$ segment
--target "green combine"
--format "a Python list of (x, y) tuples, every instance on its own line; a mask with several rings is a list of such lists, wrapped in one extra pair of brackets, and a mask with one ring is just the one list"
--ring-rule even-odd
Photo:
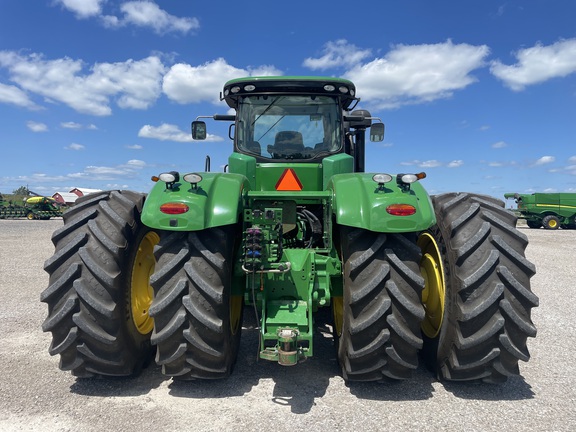
[(49, 306), (42, 330), (53, 333), (49, 353), (60, 356), (60, 368), (80, 377), (107, 375), (122, 376), (137, 373), (153, 356), (165, 375), (183, 380), (224, 378), (230, 374), (238, 355), (244, 310), (257, 312), (259, 343), (254, 349), (260, 359), (291, 367), (314, 355), (315, 319), (321, 309), (328, 310), (343, 378), (351, 382), (409, 378), (422, 359), (440, 379), (500, 382), (519, 372), (518, 360), (528, 361), (527, 338), (537, 335), (529, 314), (539, 301), (529, 286), (536, 267), (525, 258), (526, 237), (515, 228), (516, 218), (499, 199), (467, 193), (450, 193), (429, 197), (422, 184), (425, 173), (365, 173), (366, 140), (383, 141), (384, 124), (365, 110), (354, 110), (359, 101), (352, 81), (327, 77), (248, 77), (226, 82), (221, 98), (236, 114), (200, 116), (191, 125), (194, 140), (207, 138), (207, 125), (202, 119), (228, 122), (233, 149), (224, 172), (165, 172), (153, 177), (154, 187), (147, 195), (128, 191), (106, 191), (81, 198), (64, 216), (64, 225), (53, 234), (55, 253), (44, 265), (51, 278), (40, 299)]
[(528, 227), (535, 229), (543, 227), (549, 230), (557, 230), (558, 228), (569, 229), (576, 229), (576, 193), (537, 193), (529, 194), (507, 193), (504, 195), (506, 199), (514, 199), (517, 205), (517, 211), (519, 214), (519, 218), (526, 220)]

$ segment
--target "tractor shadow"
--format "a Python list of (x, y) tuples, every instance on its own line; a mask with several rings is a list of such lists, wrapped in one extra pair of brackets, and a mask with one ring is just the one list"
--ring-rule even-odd
[(177, 397), (192, 398), (217, 398), (243, 396), (256, 387), (262, 389), (272, 403), (289, 408), (292, 413), (301, 414), (309, 412), (316, 403), (316, 399), (323, 397), (332, 379), (339, 378), (339, 370), (330, 329), (318, 319), (314, 340), (314, 356), (292, 367), (286, 367), (258, 358), (258, 337), (259, 333), (253, 309), (247, 307), (244, 314), (243, 331), (237, 363), (231, 376), (225, 380), (210, 382), (195, 381), (191, 382), (173, 381), (169, 384), (170, 394)]
[(161, 369), (154, 364), (153, 358), (152, 363), (137, 376), (127, 377), (108, 377), (78, 378), (70, 387), (70, 392), (80, 395), (98, 397), (133, 397), (147, 394), (152, 390), (161, 386), (167, 379), (161, 372)]
[(237, 363), (231, 376), (222, 380), (177, 381), (163, 375), (160, 368), (153, 361), (139, 376), (132, 378), (77, 379), (70, 387), (71, 392), (84, 395), (100, 397), (128, 397), (142, 395), (162, 386), (167, 386), (170, 396), (194, 399), (244, 397), (258, 387), (259, 394), (253, 397), (261, 398), (263, 393), (267, 399), (278, 406), (289, 408), (293, 414), (306, 414), (316, 405), (316, 400), (326, 395), (330, 386), (330, 394), (345, 392), (359, 399), (382, 401), (415, 401), (431, 399), (435, 393), (445, 391), (460, 399), (497, 401), (530, 399), (535, 397), (531, 387), (521, 376), (511, 377), (506, 383), (497, 385), (474, 382), (439, 382), (430, 371), (421, 364), (410, 379), (404, 381), (388, 380), (381, 382), (355, 382), (345, 383), (341, 375), (329, 320), (323, 313), (317, 313), (314, 346), (314, 356), (295, 366), (286, 367), (258, 358), (258, 330), (253, 310), (247, 307), (244, 314), (243, 330)]

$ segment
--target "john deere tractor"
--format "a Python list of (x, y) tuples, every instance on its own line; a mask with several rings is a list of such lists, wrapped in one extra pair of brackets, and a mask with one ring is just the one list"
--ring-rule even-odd
[(244, 309), (256, 311), (258, 318), (258, 358), (291, 367), (314, 355), (315, 318), (323, 307), (329, 313), (343, 379), (351, 381), (372, 381), (409, 378), (421, 359), (442, 379), (499, 382), (518, 372), (518, 360), (528, 361), (527, 338), (537, 335), (529, 314), (539, 301), (529, 286), (536, 267), (525, 257), (526, 237), (515, 229), (516, 218), (497, 198), (467, 193), (449, 193), (430, 197), (422, 185), (425, 173), (365, 173), (366, 135), (373, 141), (383, 141), (384, 124), (365, 110), (355, 109), (359, 101), (353, 82), (329, 77), (249, 77), (228, 81), (220, 97), (236, 114), (200, 116), (191, 125), (194, 140), (207, 139), (207, 118), (228, 123), (233, 149), (224, 172), (165, 172), (153, 177), (154, 186), (147, 195), (128, 191), (107, 191), (83, 197), (64, 216), (64, 225), (53, 234), (55, 253), (44, 265), (51, 278), (40, 299), (49, 305), (43, 330), (52, 333), (51, 355), (60, 354), (60, 368), (80, 377), (135, 374), (154, 357), (164, 374), (179, 379), (214, 379), (229, 376), (238, 354)]

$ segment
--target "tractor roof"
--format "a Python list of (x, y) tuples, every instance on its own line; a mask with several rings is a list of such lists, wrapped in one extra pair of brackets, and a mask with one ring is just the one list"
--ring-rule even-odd
[(344, 109), (348, 109), (354, 101), (360, 100), (355, 97), (356, 91), (355, 85), (350, 81), (345, 79), (330, 77), (304, 76), (262, 76), (258, 77), (249, 77), (234, 79), (227, 82), (224, 86), (224, 90), (220, 100), (225, 100), (230, 107), (235, 108), (237, 105), (239, 97), (254, 94), (280, 94), (323, 95), (338, 96), (341, 100)]

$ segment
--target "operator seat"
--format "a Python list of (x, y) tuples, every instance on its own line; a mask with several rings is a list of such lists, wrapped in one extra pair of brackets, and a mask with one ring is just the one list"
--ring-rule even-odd
[(254, 154), (261, 155), (261, 146), (259, 142), (257, 141), (251, 141), (247, 144), (246, 149), (247, 151)]
[(301, 133), (296, 131), (281, 131), (276, 134), (274, 146), (268, 146), (268, 151), (275, 157), (279, 157), (281, 158), (297, 154), (303, 154), (305, 149), (303, 142), (303, 137)]

